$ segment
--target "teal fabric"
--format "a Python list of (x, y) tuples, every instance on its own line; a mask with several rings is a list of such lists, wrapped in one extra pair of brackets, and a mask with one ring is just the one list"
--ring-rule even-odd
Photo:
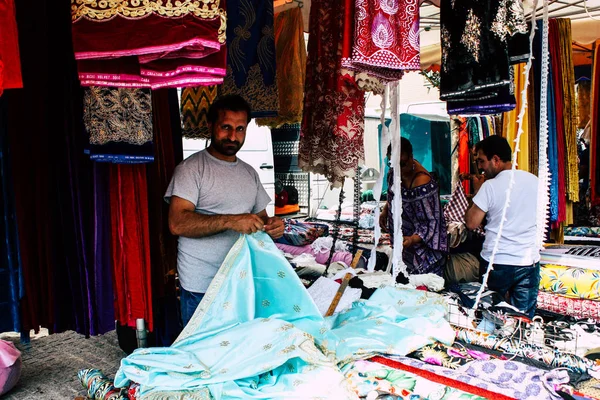
[(445, 319), (446, 303), (442, 296), (405, 288), (379, 288), (368, 301), (358, 301), (348, 310), (329, 318), (323, 318), (292, 268), (266, 234), (259, 232), (250, 236), (241, 236), (228, 255), (191, 320), (171, 348), (139, 349), (123, 360), (115, 379), (115, 386), (124, 387), (132, 381), (141, 383), (141, 399), (222, 399), (245, 398), (251, 399), (340, 398), (357, 398), (351, 393), (339, 368), (355, 360), (367, 358), (377, 354), (405, 355), (427, 344), (440, 341), (449, 345), (453, 342), (454, 332)]

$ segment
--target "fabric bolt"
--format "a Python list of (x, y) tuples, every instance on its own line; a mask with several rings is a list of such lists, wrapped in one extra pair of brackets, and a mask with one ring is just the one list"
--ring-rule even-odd
[(343, 15), (346, 2), (343, 0), (313, 3), (310, 12), (310, 26), (303, 116), (299, 149), (299, 166), (305, 171), (323, 174), (334, 187), (342, 187), (345, 177), (353, 177), (358, 166), (364, 158), (364, 114), (365, 100), (364, 91), (359, 89), (354, 78), (342, 72), (340, 55), (343, 47), (344, 37)]
[(279, 97), (277, 79), (275, 38), (274, 31), (274, 15), (273, 2), (269, 0), (227, 0), (227, 74), (219, 91), (219, 95), (232, 94), (238, 94), (245, 98), (251, 106), (253, 118), (278, 116), (279, 106)]
[(226, 17), (224, 1), (210, 0), (203, 2), (184, 1), (174, 4), (153, 0), (143, 2), (128, 0), (123, 3), (72, 2), (71, 12), (74, 50), (82, 85), (138, 88), (143, 87), (157, 89), (163, 87), (171, 87), (222, 83), (225, 72), (225, 44)]
[(150, 244), (149, 245), (148, 199), (146, 169), (145, 165), (110, 165), (110, 176), (111, 196), (110, 200), (111, 218), (111, 246), (115, 300), (115, 317), (123, 326), (136, 327), (136, 319), (144, 319), (149, 330), (153, 332), (154, 326), (152, 304)]
[(541, 279), (539, 289), (549, 293), (576, 299), (600, 300), (600, 271), (550, 264), (542, 265), (540, 272)]
[(115, 379), (115, 387), (125, 387), (132, 381), (140, 383), (140, 393), (147, 400), (185, 394), (192, 395), (207, 388), (215, 399), (242, 398), (294, 398), (312, 396), (335, 398), (352, 398), (337, 367), (381, 353), (405, 354), (435, 340), (451, 345), (454, 333), (444, 318), (446, 311), (445, 300), (439, 295), (406, 288), (383, 288), (376, 291), (369, 300), (357, 302), (347, 311), (324, 319), (296, 274), (265, 233), (258, 232), (250, 236), (242, 235), (231, 250), (192, 318), (174, 345), (169, 348), (139, 349), (123, 361)]
[[(599, 133), (600, 127), (599, 123), (600, 113), (600, 50), (595, 50), (594, 55), (592, 69), (591, 106), (591, 122), (590, 145), (590, 162), (589, 166), (590, 174), (590, 199), (593, 206), (600, 205), (600, 170), (598, 160), (600, 156), (600, 137)], [(596, 43), (596, 49), (600, 48), (600, 39)]]
[(116, 389), (114, 386), (112, 381), (98, 369), (83, 369), (78, 372), (77, 376), (82, 385), (87, 391), (87, 397), (91, 399), (100, 400), (124, 400), (129, 399), (126, 389)]
[(540, 309), (556, 313), (561, 315), (570, 316), (575, 318), (584, 319), (588, 318), (598, 322), (600, 322), (600, 303), (596, 300), (591, 300), (566, 297), (558, 294), (540, 290), (538, 293), (537, 302), (537, 307)]
[(587, 237), (594, 238), (600, 238), (600, 227), (565, 227), (565, 236)]
[(389, 395), (389, 397), (398, 399), (409, 398), (435, 399), (446, 400), (457, 398), (468, 400), (484, 400), (485, 398), (477, 395), (466, 393), (451, 386), (433, 382), (410, 372), (396, 369), (376, 362), (366, 361), (356, 361), (345, 373), (346, 379), (349, 380), (353, 391), (362, 398), (369, 398)]
[(8, 146), (7, 117), (7, 104), (5, 99), (0, 98), (0, 228), (0, 283), (0, 332), (11, 331), (19, 332), (21, 324), (20, 301), (24, 294), (23, 277), (20, 255), (20, 249), (17, 223), (16, 218), (16, 208), (11, 168), (11, 151)]
[(302, 118), (304, 87), (306, 68), (306, 45), (304, 35), (304, 26), (301, 8), (295, 7), (275, 15), (274, 22), (275, 43), (276, 49), (277, 84), (279, 101), (278, 117), (264, 119), (260, 118), (255, 121), (260, 126), (268, 126), (274, 128), (280, 127), (286, 124), (293, 124), (300, 123)]
[(417, 0), (360, 0), (355, 3), (354, 39), (350, 58), (343, 60), (342, 66), (353, 70), (366, 72), (383, 80), (394, 80), (401, 79), (404, 70), (420, 70), (419, 15), (419, 6)]
[(182, 129), (179, 111), (178, 95), (176, 89), (162, 89), (153, 92), (152, 100), (153, 118), (152, 123), (156, 140), (156, 152), (154, 162), (147, 165), (148, 204), (149, 222), (151, 274), (153, 306), (156, 340), (157, 345), (171, 345), (180, 331), (180, 323), (177, 311), (177, 298), (175, 276), (177, 257), (177, 237), (171, 234), (168, 224), (168, 205), (163, 201), (163, 196), (177, 164), (183, 159), (183, 145), (181, 133)]
[(0, 39), (0, 69), (0, 97), (4, 89), (23, 88), (21, 69), (21, 65), (16, 17), (15, 14), (16, 10), (14, 0), (2, 0), (0, 3)]
[(208, 125), (207, 115), (209, 107), (216, 98), (218, 93), (217, 86), (200, 86), (198, 87), (187, 87), (182, 89), (181, 96), (181, 110), (183, 129), (182, 133), (184, 138), (195, 139), (210, 139), (211, 135)]

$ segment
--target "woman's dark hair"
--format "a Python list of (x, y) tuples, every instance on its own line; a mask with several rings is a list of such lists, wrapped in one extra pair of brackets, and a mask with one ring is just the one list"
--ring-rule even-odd
[(512, 158), (512, 150), (507, 140), (499, 135), (493, 135), (479, 142), (475, 146), (475, 151), (481, 151), (484, 153), (488, 160), (490, 160), (496, 155), (504, 162), (509, 162)]
[(210, 106), (207, 115), (207, 121), (212, 124), (216, 123), (218, 119), (220, 111), (228, 111), (239, 112), (244, 111), (247, 115), (247, 122), (249, 123), (251, 120), (251, 107), (245, 99), (238, 95), (225, 95), (217, 98)]
[[(401, 153), (407, 154), (408, 156), (412, 156), (413, 154), (413, 150), (412, 145), (409, 140), (403, 137), (401, 137)], [(387, 152), (386, 155), (392, 154), (391, 153), (391, 144), (389, 144), (387, 148)]]

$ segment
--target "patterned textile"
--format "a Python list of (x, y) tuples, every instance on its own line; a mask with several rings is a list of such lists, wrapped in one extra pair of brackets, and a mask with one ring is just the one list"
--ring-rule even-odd
[(0, 0), (0, 93), (2, 96), (3, 89), (22, 88), (23, 86), (21, 74), (21, 63), (19, 53), (19, 47), (17, 25), (15, 17), (15, 7), (14, 0)]
[(284, 219), (285, 229), (282, 237), (276, 240), (276, 242), (295, 246), (304, 246), (313, 243), (318, 237), (327, 236), (329, 229), (328, 225), (322, 224), (301, 222), (293, 219)]
[(78, 378), (83, 386), (87, 391), (87, 397), (91, 399), (100, 400), (125, 400), (129, 399), (127, 388), (115, 388), (112, 381), (99, 370), (97, 369), (83, 369), (78, 372)]
[[(432, 179), (429, 183), (410, 189), (402, 187), (402, 236), (410, 236), (417, 234), (423, 241), (403, 250), (403, 259), (407, 266), (407, 273), (412, 274), (420, 274), (433, 273), (442, 276), (448, 248), (447, 226), (443, 215), (440, 201), (438, 184)], [(392, 190), (393, 173), (388, 173), (388, 229), (393, 244), (393, 214), (390, 209), (395, 195)]]
[[(508, 54), (508, 39), (518, 33), (526, 33), (527, 29), (523, 7), (519, 0), (504, 0), (487, 4), (472, 0), (442, 1), (440, 18), (441, 26), (442, 59), (440, 99), (454, 102), (448, 107), (455, 112), (459, 109), (462, 114), (471, 109), (487, 114), (500, 111), (498, 105), (502, 105), (502, 112), (514, 107), (514, 95), (510, 92), (511, 78)], [(459, 102), (466, 102), (462, 107)]]
[(276, 117), (279, 109), (279, 99), (276, 75), (276, 58), (273, 11), (273, 0), (227, 0), (227, 74), (219, 91), (219, 95), (234, 94), (239, 94), (250, 104), (252, 111), (252, 117)]
[(546, 292), (540, 290), (538, 293), (537, 302), (537, 307), (540, 309), (571, 317), (583, 319), (589, 318), (600, 323), (600, 301), (570, 298), (555, 294)]
[(191, 139), (210, 139), (211, 133), (209, 130), (207, 117), (208, 109), (217, 96), (217, 86), (202, 86), (198, 87), (190, 87), (182, 89), (181, 98), (181, 109), (183, 128), (182, 133), (183, 137)]
[(600, 227), (565, 227), (564, 232), (565, 236), (588, 237), (596, 238), (600, 237)]
[(226, 15), (223, 1), (219, 0), (168, 2), (153, 0), (140, 1), (134, 0), (99, 2), (87, 0), (71, 0), (72, 30), (73, 47), (78, 64), (79, 76), (83, 86), (144, 87), (152, 88), (218, 84), (223, 82), (225, 71), (225, 44)]
[[(465, 191), (463, 185), (459, 182), (452, 193), (451, 198), (449, 202), (444, 208), (444, 217), (447, 223), (453, 222), (457, 222), (465, 224), (465, 216), (468, 209), (468, 202)], [(484, 237), (485, 233), (482, 227), (478, 227), (474, 232)]]
[(490, 359), (490, 355), (478, 351), (456, 346), (447, 346), (441, 343), (433, 343), (435, 344), (425, 346), (417, 351), (410, 354), (408, 356), (422, 361), (432, 365), (444, 366), (445, 368), (456, 369), (475, 360), (486, 360)]
[(384, 398), (401, 399), (409, 399), (413, 398), (424, 399), (433, 399), (446, 400), (459, 398), (463, 400), (483, 400), (486, 398), (463, 392), (450, 386), (430, 381), (424, 378), (406, 371), (398, 370), (375, 362), (365, 361), (356, 361), (344, 374), (349, 381), (353, 391), (362, 398), (382, 398), (378, 396), (391, 395)]
[(110, 88), (100, 87), (91, 87), (84, 90), (84, 124), (89, 135), (90, 149), (90, 158), (97, 161), (105, 161), (117, 163), (136, 163), (153, 161), (152, 142), (153, 137), (151, 97), (150, 90), (143, 89)]
[(554, 385), (568, 383), (569, 379), (568, 374), (556, 375), (515, 361), (493, 360), (484, 361), (478, 360), (465, 365), (458, 369), (457, 371), (473, 377), (483, 379), (487, 381), (492, 382), (504, 389), (511, 389), (515, 387), (519, 390), (515, 393), (515, 399), (550, 400), (558, 399), (562, 398), (555, 392)]
[(279, 108), (277, 117), (266, 119), (257, 119), (256, 123), (261, 126), (265, 125), (274, 128), (287, 124), (301, 123), (302, 117), (305, 75), (306, 73), (306, 46), (304, 36), (304, 29), (301, 9), (296, 7), (275, 15), (274, 29), (275, 33), (277, 80), (277, 85), (279, 97)]
[(357, 167), (364, 159), (364, 145), (363, 141), (365, 96), (364, 92), (358, 88), (354, 78), (347, 74), (342, 73), (340, 55), (343, 47), (344, 35), (343, 16), (347, 1), (342, 0), (316, 2), (311, 6), (306, 81), (303, 116), (299, 153), (299, 165), (303, 170), (324, 175), (334, 187), (341, 187), (345, 177), (353, 177)]
[(224, 399), (319, 397), (338, 399), (356, 399), (355, 395), (348, 392), (343, 376), (338, 369), (354, 361), (385, 353), (402, 355), (437, 340), (450, 345), (455, 335), (445, 318), (447, 304), (442, 296), (413, 289), (388, 287), (377, 289), (369, 300), (361, 301), (346, 311), (324, 319), (296, 274), (264, 231), (250, 235), (241, 235), (230, 251), (193, 316), (175, 343), (169, 348), (139, 349), (123, 360), (115, 378), (115, 387), (126, 387), (133, 381), (141, 384), (140, 395), (145, 399), (186, 398), (206, 389)]
[(396, 80), (401, 78), (404, 70), (420, 70), (419, 43), (419, 8), (417, 0), (357, 0), (355, 12), (354, 42), (351, 58), (343, 60), (342, 66), (353, 70), (366, 72), (383, 80)]
[(600, 271), (548, 264), (542, 266), (540, 270), (541, 277), (539, 289), (546, 292), (555, 294), (566, 297), (577, 299), (600, 300)]
[(530, 344), (520, 340), (516, 337), (508, 337), (504, 338), (479, 331), (459, 327), (455, 327), (456, 331), (456, 339), (462, 342), (494, 350), (501, 351), (508, 354), (539, 361), (553, 368), (557, 368), (564, 367), (576, 373), (581, 373), (586, 372), (595, 365), (594, 361), (571, 354), (552, 349), (548, 347), (542, 347), (535, 344)]

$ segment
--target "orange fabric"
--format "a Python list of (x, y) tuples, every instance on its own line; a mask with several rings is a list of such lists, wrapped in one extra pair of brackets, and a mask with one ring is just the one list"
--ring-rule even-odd
[(299, 212), (300, 208), (298, 204), (294, 204), (296, 205), (286, 205), (282, 207), (275, 207), (275, 215), (285, 215)]

